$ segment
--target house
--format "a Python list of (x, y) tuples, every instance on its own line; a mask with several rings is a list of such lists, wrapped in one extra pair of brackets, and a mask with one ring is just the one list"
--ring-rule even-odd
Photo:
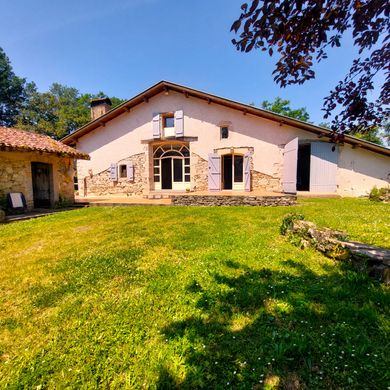
[(89, 156), (47, 136), (11, 128), (0, 127), (0, 198), (4, 198), (10, 192), (22, 192), (26, 200), (27, 208), (40, 207), (50, 207), (61, 201), (74, 203), (74, 159), (88, 159)]
[(364, 196), (375, 186), (379, 187), (388, 186), (390, 175), (390, 149), (346, 135), (342, 143), (332, 143), (332, 132), (327, 129), (173, 83), (162, 81), (115, 108), (110, 110), (110, 100), (106, 98), (94, 100), (91, 105), (92, 121), (61, 140), (66, 144), (89, 153), (91, 160), (79, 160), (77, 164), (80, 194), (84, 196), (109, 195), (143, 195), (189, 191), (196, 193), (257, 191), (294, 193), (300, 191), (316, 194), (337, 194), (343, 196)]

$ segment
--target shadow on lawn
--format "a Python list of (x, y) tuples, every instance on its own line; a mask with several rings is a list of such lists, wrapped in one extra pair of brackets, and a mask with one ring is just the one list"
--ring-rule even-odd
[[(328, 267), (326, 275), (318, 275), (303, 265), (292, 260), (287, 260), (283, 272), (276, 272), (269, 269), (253, 270), (231, 261), (226, 262), (227, 269), (241, 271), (239, 276), (226, 276), (215, 273), (214, 278), (219, 288), (215, 291), (205, 291), (196, 280), (188, 287), (188, 293), (198, 295), (197, 305), (201, 310), (201, 315), (173, 323), (164, 330), (164, 336), (172, 343), (178, 343), (186, 365), (186, 375), (184, 379), (177, 378), (168, 362), (161, 369), (157, 388), (241, 388), (250, 389), (275, 388), (298, 389), (367, 388), (386, 388), (386, 354), (381, 327), (381, 320), (386, 309), (386, 296), (381, 287), (364, 275), (355, 273), (346, 265), (341, 268)], [(378, 355), (377, 362), (366, 355)]]

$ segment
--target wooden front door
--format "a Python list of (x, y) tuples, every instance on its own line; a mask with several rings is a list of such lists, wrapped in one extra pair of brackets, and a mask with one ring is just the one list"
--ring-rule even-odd
[(42, 163), (36, 162), (32, 162), (31, 165), (32, 173), (33, 195), (34, 207), (51, 207), (52, 193), (51, 189), (52, 177), (52, 168), (51, 164)]

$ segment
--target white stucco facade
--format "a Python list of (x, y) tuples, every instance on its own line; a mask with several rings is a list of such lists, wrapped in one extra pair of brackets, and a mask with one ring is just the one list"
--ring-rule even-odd
[[(153, 166), (153, 146), (166, 142), (183, 142), (189, 146), (191, 153), (191, 180), (187, 183), (190, 190), (197, 190), (196, 179), (200, 174), (194, 170), (205, 170), (203, 178), (207, 177), (207, 163), (210, 153), (233, 153), (244, 154), (246, 150), (251, 152), (252, 191), (262, 184), (263, 177), (273, 181), (273, 190), (282, 191), (282, 179), (284, 168), (284, 149), (286, 144), (297, 137), (299, 143), (330, 142), (325, 138), (319, 138), (316, 134), (288, 125), (196, 98), (188, 97), (181, 93), (170, 91), (169, 94), (161, 93), (134, 107), (128, 112), (124, 112), (99, 127), (77, 139), (76, 148), (89, 154), (91, 158), (89, 161), (78, 161), (78, 170), (79, 186), (82, 190), (81, 195), (90, 195), (87, 180), (108, 171), (113, 163), (130, 160), (135, 156), (144, 156), (137, 164), (142, 178), (139, 191), (145, 193), (162, 188), (154, 183)], [(353, 149), (349, 144), (337, 145), (336, 193), (343, 196), (357, 196), (366, 195), (374, 186), (384, 187), (389, 185), (390, 173), (390, 157), (360, 148)], [(183, 110), (184, 138), (154, 139), (152, 125), (154, 113), (170, 113)], [(221, 139), (220, 129), (223, 125), (229, 128), (229, 138)], [(130, 190), (126, 187), (127, 195)], [(113, 188), (117, 185), (112, 183)]]

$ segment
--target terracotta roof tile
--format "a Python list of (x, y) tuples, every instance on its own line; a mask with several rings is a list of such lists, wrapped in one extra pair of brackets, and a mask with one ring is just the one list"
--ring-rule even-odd
[(35, 151), (71, 157), (77, 159), (89, 159), (88, 154), (84, 153), (53, 139), (48, 136), (26, 131), (13, 128), (0, 127), (0, 150), (31, 151)]

